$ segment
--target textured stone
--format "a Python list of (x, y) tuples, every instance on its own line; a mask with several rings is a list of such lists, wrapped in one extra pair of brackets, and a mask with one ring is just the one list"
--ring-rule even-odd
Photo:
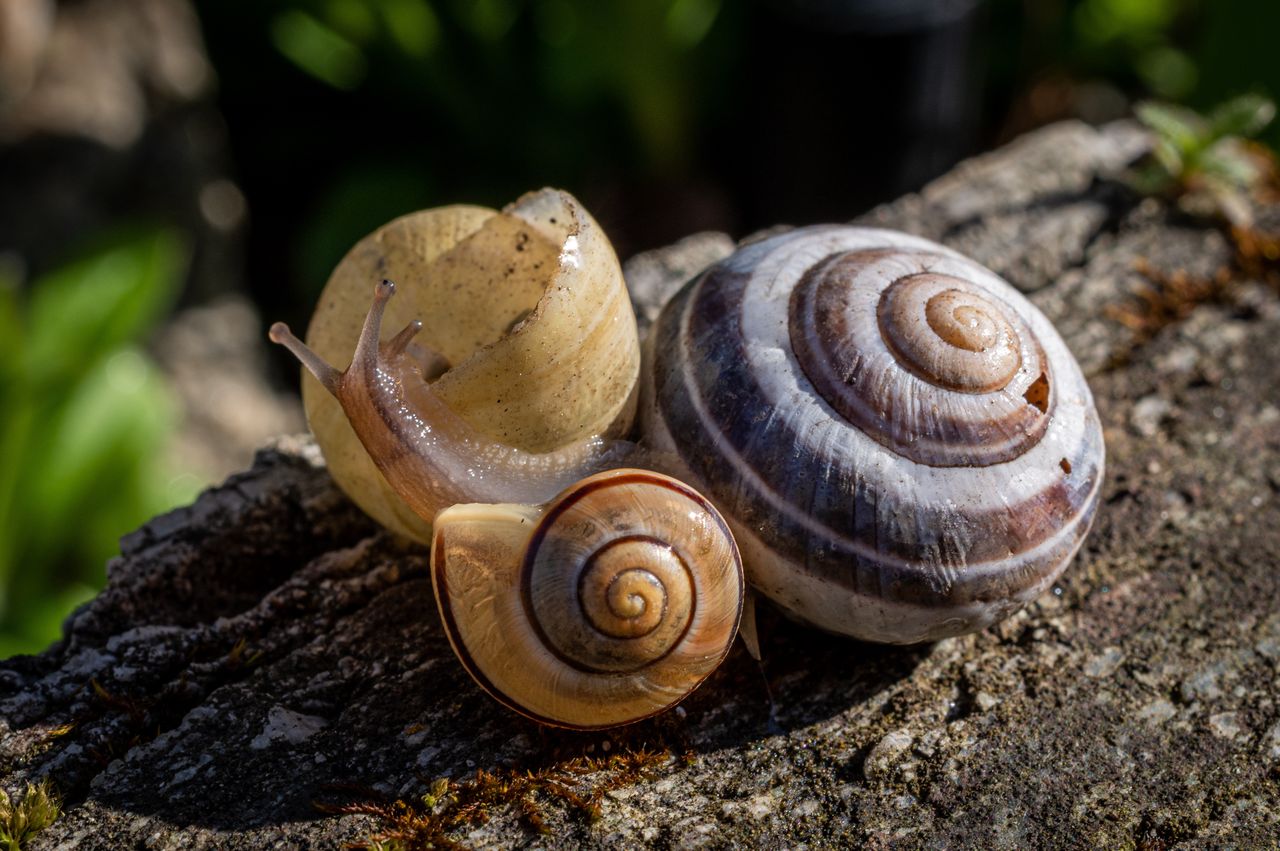
[(630, 259), (622, 267), (636, 310), (637, 320), (642, 331), (646, 331), (656, 318), (663, 303), (684, 283), (706, 267), (729, 255), (734, 249), (734, 241), (724, 233), (705, 232), (689, 236), (669, 247), (641, 253)]
[[(1095, 529), (1062, 581), (1027, 610), (983, 633), (916, 648), (879, 647), (822, 635), (762, 611), (763, 664), (740, 649), (676, 711), (616, 732), (547, 731), (502, 709), (473, 684), (452, 656), (436, 615), (424, 554), (372, 526), (332, 485), (309, 442), (291, 440), (259, 454), (254, 468), (125, 538), (105, 591), (66, 622), (66, 639), (41, 655), (0, 663), (0, 783), (12, 792), (27, 780), (48, 777), (67, 798), (67, 813), (34, 844), (38, 848), (336, 848), (386, 827), (376, 817), (315, 807), (401, 798), (423, 811), (448, 812), (445, 777), (467, 786), (481, 769), (509, 779), (556, 771), (580, 796), (600, 792), (596, 816), (545, 789), (456, 828), (450, 838), (474, 847), (621, 846), (953, 848), (1269, 848), (1280, 831), (1280, 614), (1280, 398), (1280, 307), (1273, 287), (1247, 281), (1132, 349), (1131, 333), (1108, 316), (1145, 283), (1133, 265), (1140, 256), (1157, 268), (1211, 274), (1231, 257), (1221, 234), (1128, 194), (1115, 175), (1143, 146), (1130, 124), (1095, 130), (1071, 123), (1040, 131), (862, 219), (945, 239), (1003, 270), (1053, 317), (1089, 370), (1108, 442), (1108, 474)], [(713, 235), (674, 251), (629, 264), (641, 312), (728, 244)], [(639, 777), (608, 763), (642, 749), (656, 753)], [(531, 828), (531, 808), (550, 833)]]

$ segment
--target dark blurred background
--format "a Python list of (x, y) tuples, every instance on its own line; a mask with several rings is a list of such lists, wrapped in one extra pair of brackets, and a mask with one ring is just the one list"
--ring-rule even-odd
[(100, 587), (119, 536), (248, 462), (253, 448), (274, 433), (304, 428), (294, 397), (297, 370), (262, 345), (263, 316), (303, 324), (333, 265), (360, 236), (401, 213), (457, 201), (499, 206), (543, 184), (565, 187), (587, 203), (624, 257), (706, 228), (741, 235), (766, 225), (844, 219), (923, 184), (961, 159), (1045, 123), (1072, 116), (1096, 123), (1126, 116), (1136, 98), (1155, 97), (1204, 108), (1238, 92), (1280, 93), (1280, 71), (1271, 41), (1280, 29), (1280, 4), (1270, 0), (252, 0), (0, 0), (0, 656), (38, 650), (57, 636), (62, 616)]

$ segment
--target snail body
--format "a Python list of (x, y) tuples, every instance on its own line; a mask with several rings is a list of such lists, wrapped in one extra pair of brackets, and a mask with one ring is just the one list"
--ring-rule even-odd
[(443, 508), (476, 500), (495, 503), (508, 499), (536, 504), (588, 474), (613, 466), (630, 448), (629, 444), (590, 437), (544, 453), (529, 452), (489, 439), (459, 416), (426, 381), (422, 356), (410, 348), (423, 323), (414, 319), (386, 342), (381, 341), (383, 318), (397, 287), (389, 279), (378, 282), (349, 368), (340, 372), (297, 338), (281, 322), (271, 326), (270, 339), (289, 348), (340, 406), (352, 430), (389, 487), (420, 518), (430, 524)]
[(728, 518), (742, 552), (749, 582), (795, 618), (827, 630), (879, 642), (918, 643), (980, 629), (1014, 612), (1045, 590), (1066, 566), (1084, 539), (1096, 508), (1104, 454), (1100, 424), (1080, 368), (1046, 318), (1012, 287), (975, 262), (928, 240), (884, 230), (837, 226), (803, 228), (749, 245), (692, 280), (663, 309), (646, 344), (643, 434), (657, 450), (676, 458), (670, 471), (706, 494)]

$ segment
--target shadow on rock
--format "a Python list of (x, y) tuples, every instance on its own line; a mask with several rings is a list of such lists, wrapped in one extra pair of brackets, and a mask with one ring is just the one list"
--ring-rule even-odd
[[(274, 489), (290, 499), (259, 498), (262, 486), (250, 476), (206, 496), (197, 508), (218, 533), (194, 539), (156, 525), (127, 544), (109, 590), (76, 618), (67, 647), (49, 653), (41, 666), (5, 665), (4, 748), (7, 755), (27, 754), (27, 776), (51, 778), (71, 806), (134, 813), (153, 825), (268, 833), (284, 824), (310, 824), (326, 817), (321, 805), (419, 799), (439, 777), (467, 783), (481, 772), (512, 778), (568, 772), (590, 785), (597, 769), (612, 769), (618, 757), (641, 767), (733, 750), (839, 717), (910, 675), (929, 649), (880, 647), (820, 633), (761, 610), (764, 663), (755, 662), (739, 644), (716, 673), (675, 710), (625, 728), (589, 733), (548, 729), (508, 711), (483, 692), (453, 655), (438, 616), (423, 554), (355, 521), (322, 472), (303, 465), (274, 465), (255, 475), (279, 478)], [(244, 526), (273, 530), (291, 551), (248, 552), (236, 543)], [(339, 528), (344, 544), (315, 556), (307, 540), (334, 541)], [(187, 605), (162, 607), (149, 602), (164, 589)]]

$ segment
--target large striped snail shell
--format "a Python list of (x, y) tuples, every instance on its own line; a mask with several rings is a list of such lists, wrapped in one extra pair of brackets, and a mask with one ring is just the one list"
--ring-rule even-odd
[(750, 244), (689, 282), (664, 308), (646, 343), (645, 435), (658, 448), (674, 455), (673, 469), (708, 496), (728, 518), (742, 552), (749, 582), (794, 617), (830, 631), (882, 642), (915, 643), (978, 630), (1008, 615), (1043, 592), (1071, 560), (1091, 524), (1103, 471), (1104, 451), (1099, 421), (1080, 368), (1046, 318), (1012, 287), (974, 261), (925, 239), (878, 229), (818, 225)]
[(688, 694), (718, 666), (734, 642), (742, 610), (744, 582), (739, 555), (724, 519), (705, 499), (681, 482), (650, 471), (619, 469), (593, 475), (575, 483), (546, 506), (459, 504), (436, 515), (432, 553), (432, 578), (446, 631), (463, 666), (486, 691), (511, 709), (548, 725), (587, 729), (609, 727), (636, 721), (667, 709)]

